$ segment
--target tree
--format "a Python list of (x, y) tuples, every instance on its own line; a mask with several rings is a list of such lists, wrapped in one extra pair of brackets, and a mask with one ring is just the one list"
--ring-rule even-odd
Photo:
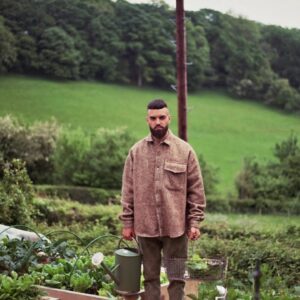
[(124, 51), (125, 45), (120, 38), (120, 31), (115, 22), (114, 21), (115, 17), (114, 13), (99, 11), (96, 16), (92, 18), (87, 27), (89, 48), (88, 55), (84, 57), (84, 62), (82, 63), (83, 68), (87, 68), (83, 64), (87, 64), (93, 73), (95, 78), (106, 81), (117, 81), (122, 78), (120, 66), (120, 58)]
[(39, 69), (39, 57), (38, 57), (36, 41), (34, 38), (27, 33), (24, 33), (17, 36), (17, 60), (16, 64), (14, 68), (19, 71), (26, 73), (30, 73)]
[(210, 47), (211, 61), (215, 76), (214, 85), (226, 87), (235, 95), (241, 97), (247, 97), (261, 100), (266, 92), (274, 76), (267, 58), (260, 43), (261, 39), (260, 28), (257, 23), (241, 18), (237, 18), (211, 10), (205, 9), (192, 14), (192, 21), (198, 25), (203, 26)]
[(79, 77), (79, 67), (81, 59), (80, 54), (75, 48), (74, 44), (74, 40), (65, 31), (58, 27), (52, 27), (45, 30), (41, 37), (39, 44), (40, 54), (40, 62), (41, 68), (45, 74), (61, 78), (71, 79), (75, 79)]
[(124, 1), (118, 1), (116, 7), (117, 24), (121, 31), (121, 38), (126, 47), (123, 55), (121, 59), (121, 63), (130, 81), (137, 83), (140, 86), (149, 83), (159, 86), (168, 86), (175, 83), (175, 54), (173, 46), (171, 42), (174, 38), (171, 25), (165, 19), (169, 20), (170, 16), (165, 6), (135, 5), (130, 4)]
[(210, 57), (210, 48), (205, 35), (204, 29), (199, 25), (195, 26), (192, 22), (187, 20), (186, 22), (187, 42), (187, 56), (188, 68), (187, 66), (188, 84), (190, 89), (194, 90), (203, 86), (207, 83), (210, 74), (212, 73)]
[(290, 29), (284, 28), (277, 26), (271, 26), (263, 26), (261, 30), (263, 37), (264, 45), (269, 54), (269, 60), (274, 70), (280, 77), (288, 79), (292, 87), (293, 87), (299, 90), (300, 88), (300, 29)]
[(245, 159), (243, 168), (236, 180), (236, 185), (240, 199), (245, 199), (249, 198), (256, 199), (283, 200), (300, 197), (300, 149), (297, 143), (297, 138), (293, 135), (292, 135), (280, 143), (275, 145), (274, 154), (278, 161), (271, 161), (264, 165), (260, 164), (252, 158)]
[(17, 53), (16, 52), (16, 43), (14, 35), (13, 35), (9, 29), (5, 26), (4, 19), (1, 15), (0, 17), (0, 73), (4, 72), (11, 68), (15, 62)]
[(288, 80), (286, 79), (275, 79), (270, 86), (265, 96), (266, 102), (265, 100), (266, 103), (279, 108), (284, 109), (288, 111), (295, 111), (300, 110), (300, 96), (298, 92), (293, 88), (290, 85)]

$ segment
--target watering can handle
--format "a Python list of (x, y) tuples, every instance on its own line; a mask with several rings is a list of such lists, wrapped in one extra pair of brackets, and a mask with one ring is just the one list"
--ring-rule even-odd
[[(136, 243), (138, 252), (140, 255), (141, 253), (140, 246), (136, 238), (134, 236), (133, 239)], [(126, 242), (125, 242), (123, 237), (121, 237), (118, 243), (118, 249), (120, 249), (121, 244), (123, 241), (126, 245), (127, 246), (128, 246)]]

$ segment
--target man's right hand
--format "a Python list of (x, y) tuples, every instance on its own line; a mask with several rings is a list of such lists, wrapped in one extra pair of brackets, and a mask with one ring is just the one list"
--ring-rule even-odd
[(131, 240), (136, 237), (135, 236), (134, 228), (123, 228), (122, 231), (122, 235), (125, 240)]

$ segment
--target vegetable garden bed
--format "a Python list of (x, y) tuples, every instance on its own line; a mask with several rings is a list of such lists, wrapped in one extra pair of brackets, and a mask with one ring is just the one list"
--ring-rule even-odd
[[(67, 290), (58, 289), (42, 286), (37, 286), (38, 288), (44, 292), (46, 292), (49, 297), (57, 298), (60, 300), (109, 300), (112, 298), (110, 298), (83, 293), (76, 292)], [(186, 280), (185, 295), (190, 294), (197, 295), (198, 292), (199, 280)], [(161, 299), (167, 300), (169, 299), (167, 290), (168, 284), (162, 284), (161, 287)], [(131, 296), (133, 297), (127, 297), (123, 299), (130, 300), (136, 300), (138, 296)], [(144, 290), (143, 290), (137, 295), (143, 300), (144, 298)]]

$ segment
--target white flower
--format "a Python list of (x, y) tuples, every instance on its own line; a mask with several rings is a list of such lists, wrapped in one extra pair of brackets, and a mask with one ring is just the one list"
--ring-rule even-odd
[(222, 286), (216, 286), (217, 289), (220, 295), (221, 296), (225, 296), (227, 293), (227, 289)]
[(47, 257), (47, 254), (45, 252), (41, 251), (40, 250), (37, 254), (38, 257)]
[(104, 258), (104, 255), (100, 252), (96, 253), (92, 256), (92, 264), (96, 266), (99, 266), (102, 262)]

